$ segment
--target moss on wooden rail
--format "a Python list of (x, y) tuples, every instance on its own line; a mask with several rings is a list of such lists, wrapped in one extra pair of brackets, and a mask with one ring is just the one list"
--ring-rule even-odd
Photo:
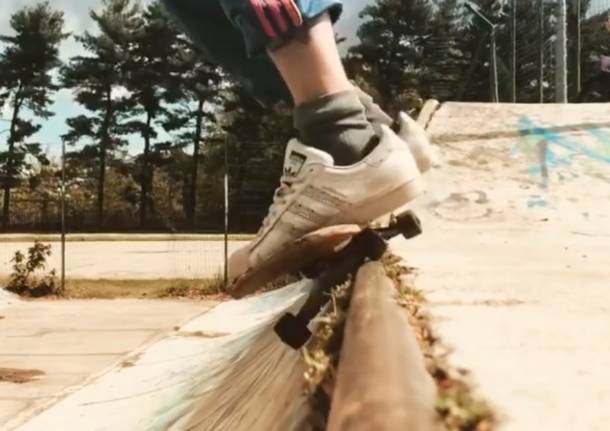
[[(412, 287), (406, 278), (414, 274), (414, 268), (407, 267), (402, 259), (388, 252), (384, 257), (383, 262), (387, 276), (394, 281), (398, 293), (396, 302), (408, 311), (409, 319), (414, 329), (426, 361), (426, 368), (434, 379), (438, 393), (436, 408), (440, 421), (450, 431), (490, 431), (495, 429), (497, 424), (493, 411), (486, 402), (475, 395), (466, 373), (450, 365), (446, 354), (439, 348), (440, 342), (432, 332), (429, 317), (425, 310), (425, 299), (422, 292)], [(318, 325), (310, 342), (302, 351), (307, 368), (305, 377), (306, 385), (305, 389), (310, 398), (312, 410), (310, 421), (317, 429), (324, 429), (327, 423), (342, 345), (345, 322), (353, 290), (352, 280), (332, 290), (330, 306), (316, 319)]]

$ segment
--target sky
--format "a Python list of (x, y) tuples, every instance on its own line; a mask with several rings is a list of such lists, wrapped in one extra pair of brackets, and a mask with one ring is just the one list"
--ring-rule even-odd
[[(64, 90), (56, 93), (54, 105), (50, 109), (57, 114), (45, 122), (40, 132), (35, 135), (36, 140), (42, 143), (46, 150), (55, 156), (59, 154), (61, 142), (60, 137), (67, 129), (65, 119), (79, 114), (83, 110), (74, 102), (70, 91)], [(51, 0), (51, 4), (55, 8), (63, 11), (66, 24), (66, 31), (75, 34), (79, 34), (85, 31), (92, 24), (89, 15), (90, 8), (96, 8), (101, 4), (101, 0)], [(369, 0), (350, 0), (346, 4), (343, 16), (337, 27), (337, 32), (348, 38), (348, 43), (343, 46), (356, 42), (355, 30), (359, 22), (358, 13)], [(11, 14), (25, 6), (37, 4), (37, 0), (2, 0), (4, 13), (0, 16), (0, 34), (6, 34), (10, 32), (9, 19)], [(74, 55), (80, 53), (80, 48), (73, 38), (70, 38), (61, 45), (61, 57), (65, 60)], [(142, 144), (135, 136), (130, 145), (130, 152), (137, 152)], [(0, 146), (6, 141), (4, 122), (0, 122)], [(0, 117), (6, 120), (9, 116), (5, 108)], [(141, 0), (145, 4), (151, 0)]]

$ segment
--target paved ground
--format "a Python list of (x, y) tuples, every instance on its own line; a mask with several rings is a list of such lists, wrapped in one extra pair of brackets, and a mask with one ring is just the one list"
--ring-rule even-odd
[[(68, 278), (89, 279), (148, 279), (195, 278), (212, 277), (222, 272), (224, 257), (224, 243), (220, 241), (177, 241), (100, 241), (68, 242), (66, 249), (66, 273)], [(10, 261), (16, 250), (26, 251), (32, 244), (31, 242), (0, 242), (0, 277), (10, 273), (11, 265)], [(60, 243), (51, 241), (53, 254), (48, 261), (48, 267), (60, 270)], [(235, 241), (230, 244), (229, 252), (231, 252), (243, 242)]]
[(419, 204), (426, 234), (410, 243), (395, 243), (409, 263), (421, 269), (416, 285), (426, 293), (440, 338), (453, 349), (452, 363), (472, 371), (482, 393), (497, 407), (504, 421), (502, 430), (527, 431), (544, 430), (567, 431), (575, 430), (606, 431), (610, 422), (608, 372), (610, 368), (610, 209), (610, 105), (544, 105), (478, 105), (446, 104), (435, 114), (428, 130), (433, 141), (441, 147), (445, 166), (430, 177), (432, 192)]
[[(60, 399), (89, 380), (121, 362), (131, 353), (174, 331), (174, 327), (192, 319), (209, 309), (211, 304), (198, 302), (122, 300), (118, 301), (79, 301), (33, 302), (17, 301), (3, 294), (0, 299), (0, 429), (8, 430)], [(31, 382), (17, 383), (2, 381), (8, 370), (38, 370), (45, 373)]]

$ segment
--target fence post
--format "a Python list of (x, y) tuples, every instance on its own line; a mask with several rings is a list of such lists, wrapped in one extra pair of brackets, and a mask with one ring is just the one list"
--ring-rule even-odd
[(65, 141), (66, 140), (62, 139), (61, 158), (61, 207), (60, 211), (61, 229), (61, 286), (62, 290), (65, 290), (65, 275), (66, 237), (65, 212), (65, 188), (66, 190), (65, 181)]
[(517, 0), (512, 0), (511, 5), (511, 20), (510, 24), (511, 38), (511, 56), (510, 61), (511, 83), (511, 102), (516, 104), (517, 98), (517, 85), (516, 81), (517, 57), (516, 53), (517, 49), (516, 37), (517, 29)]
[(567, 103), (567, 25), (566, 0), (558, 0), (558, 19), (556, 32), (557, 36), (556, 41), (556, 79), (555, 94), (556, 102), (561, 103)]
[(581, 71), (582, 63), (582, 43), (581, 24), (582, 4), (581, 0), (575, 0), (576, 18), (576, 83), (576, 94), (579, 95), (581, 91), (582, 83)]
[(539, 22), (538, 43), (539, 47), (538, 64), (538, 83), (539, 99), (539, 103), (544, 103), (544, 44), (545, 46), (544, 33), (545, 20), (544, 11), (544, 0), (538, 0), (538, 14)]
[(224, 282), (225, 290), (227, 290), (229, 285), (228, 268), (228, 241), (229, 219), (229, 176), (228, 153), (228, 146), (229, 140), (227, 134), (224, 141)]
[(496, 36), (496, 30), (495, 25), (492, 25), (491, 30), (491, 69), (492, 101), (495, 103), (499, 103), (499, 96), (498, 73), (497, 59)]

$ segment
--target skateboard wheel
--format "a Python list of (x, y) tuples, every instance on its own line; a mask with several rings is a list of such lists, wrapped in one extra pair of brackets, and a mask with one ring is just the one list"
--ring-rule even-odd
[(396, 225), (398, 229), (401, 233), (406, 239), (410, 239), (416, 237), (422, 233), (421, 221), (414, 212), (410, 211), (406, 211), (405, 213), (399, 215), (396, 220)]
[(289, 313), (287, 313), (275, 324), (274, 329), (275, 332), (283, 342), (292, 348), (297, 350), (304, 346), (311, 337), (312, 334), (307, 325), (303, 320)]

